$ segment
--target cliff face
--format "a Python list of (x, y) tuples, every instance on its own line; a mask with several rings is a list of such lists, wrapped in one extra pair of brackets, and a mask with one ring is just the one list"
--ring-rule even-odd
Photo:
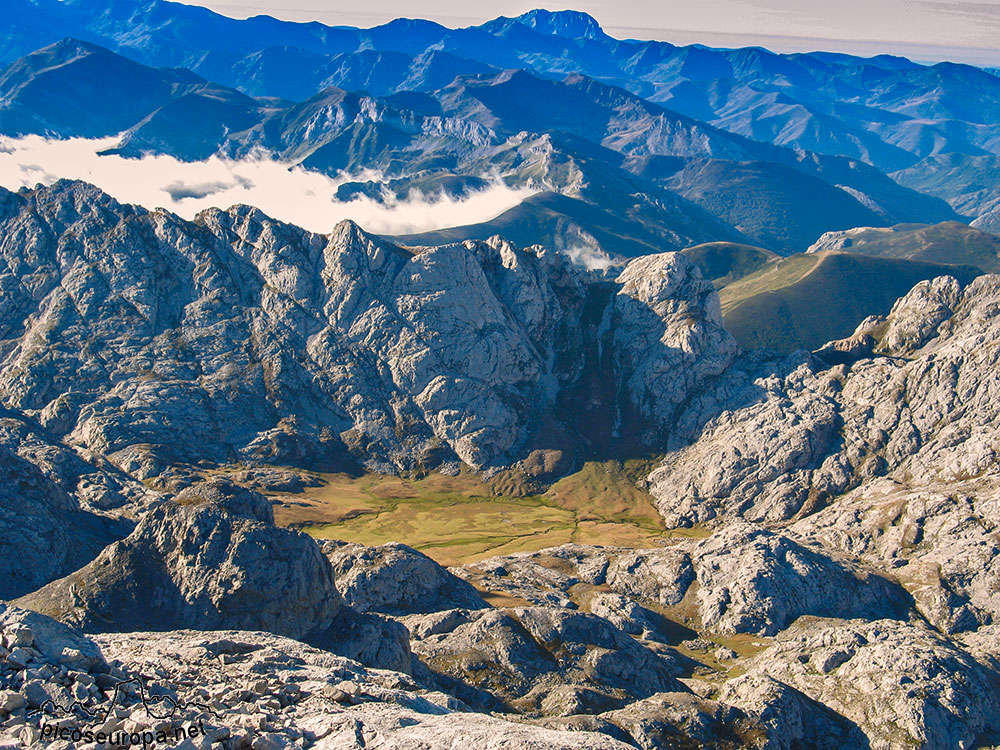
[[(396, 248), (343, 222), (328, 236), (313, 235), (244, 207), (204, 213), (194, 223), (121, 205), (85, 184), (60, 183), (48, 189), (0, 194), (0, 544), (0, 594), (18, 606), (0, 606), (0, 743), (38, 744), (30, 711), (48, 701), (105, 705), (115, 684), (146, 673), (182, 699), (185, 721), (204, 721), (224, 747), (355, 747), (376, 736), (390, 748), (458, 742), (489, 726), (483, 747), (968, 748), (1000, 742), (998, 507), (1000, 276), (982, 276), (964, 288), (950, 276), (920, 283), (883, 318), (866, 319), (852, 336), (810, 353), (739, 352), (723, 328), (714, 289), (680, 253), (634, 259), (614, 280), (593, 275), (540, 248), (518, 249), (500, 239), (415, 249)], [(287, 463), (318, 469), (361, 465), (382, 471), (516, 468), (556, 476), (583, 455), (611, 449), (662, 455), (647, 482), (672, 533), (654, 550), (576, 544), (498, 557), (447, 570), (408, 546), (316, 543), (300, 532), (275, 527), (267, 498), (219, 479), (191, 483), (200, 462)], [(151, 727), (138, 696), (129, 695), (114, 727)], [(201, 685), (211, 686), (212, 712), (201, 706)], [(515, 724), (483, 716), (491, 712), (519, 714)]]
[(973, 629), (999, 615), (996, 561), (997, 457), (1000, 453), (1000, 419), (997, 412), (1000, 323), (1000, 276), (981, 276), (963, 289), (949, 276), (921, 283), (897, 302), (887, 318), (866, 320), (851, 339), (826, 346), (819, 356), (846, 358), (849, 363), (828, 367), (816, 358), (770, 360), (756, 352), (745, 356), (683, 413), (673, 449), (648, 479), (667, 523), (723, 525), (738, 517), (766, 524), (779, 524), (804, 540), (890, 568), (911, 588), (925, 617), (947, 632)]
[[(311, 234), (244, 207), (205, 212), (192, 224), (169, 214), (123, 206), (85, 184), (62, 182), (50, 188), (1, 196), (0, 249), (4, 261), (0, 390), (4, 403), (29, 415), (54, 434), (98, 452), (139, 479), (160, 475), (169, 464), (234, 459), (339, 467), (355, 464), (390, 472), (460, 460), (475, 468), (511, 464), (524, 456), (541, 424), (554, 415), (560, 396), (586, 387), (587, 369), (605, 357), (612, 367), (609, 394), (593, 392), (609, 425), (627, 411), (651, 441), (689, 391), (727, 365), (735, 347), (721, 326), (716, 295), (683, 256), (667, 254), (634, 260), (618, 283), (598, 280), (558, 255), (535, 248), (520, 250), (499, 239), (404, 251), (343, 222), (328, 237)], [(587, 425), (566, 421), (562, 444), (532, 446), (563, 449), (589, 439)]]

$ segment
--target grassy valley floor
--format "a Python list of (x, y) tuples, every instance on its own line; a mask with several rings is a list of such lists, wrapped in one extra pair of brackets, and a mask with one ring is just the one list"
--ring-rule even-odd
[(667, 531), (649, 495), (636, 487), (629, 477), (634, 465), (607, 462), (586, 464), (580, 471), (555, 483), (545, 494), (520, 497), (502, 494), (472, 473), (463, 473), (453, 477), (435, 474), (419, 479), (377, 475), (312, 474), (308, 477), (318, 485), (295, 492), (267, 492), (274, 502), (277, 524), (298, 528), (317, 538), (332, 538), (372, 545), (395, 541), (417, 548), (443, 565), (458, 565), (497, 555), (536, 550), (572, 542), (645, 548), (658, 546), (679, 533), (698, 534), (698, 530)]

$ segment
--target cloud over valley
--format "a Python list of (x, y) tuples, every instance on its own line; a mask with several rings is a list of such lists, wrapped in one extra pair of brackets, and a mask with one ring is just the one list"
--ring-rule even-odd
[[(410, 234), (487, 221), (518, 204), (533, 193), (530, 188), (512, 189), (497, 178), (486, 187), (458, 198), (442, 193), (429, 195), (413, 190), (402, 200), (383, 187), (378, 189), (382, 176), (374, 172), (333, 177), (274, 160), (264, 155), (236, 161), (214, 156), (202, 162), (185, 162), (167, 155), (150, 155), (137, 159), (102, 153), (117, 146), (119, 139), (49, 139), (35, 135), (19, 138), (0, 137), (0, 185), (10, 190), (51, 183), (62, 177), (90, 182), (121, 201), (149, 208), (163, 207), (187, 219), (210, 207), (226, 208), (236, 204), (254, 205), (273, 217), (324, 234), (342, 219), (351, 219), (369, 231), (384, 234)], [(352, 182), (374, 183), (379, 197), (354, 193), (349, 201), (338, 198), (338, 189)]]

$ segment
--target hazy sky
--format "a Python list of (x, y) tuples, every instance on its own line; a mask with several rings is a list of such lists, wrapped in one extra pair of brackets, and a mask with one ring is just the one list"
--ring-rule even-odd
[(290, 20), (318, 20), (330, 24), (373, 26), (399, 16), (431, 18), (449, 26), (465, 26), (501, 15), (515, 15), (538, 6), (554, 10), (571, 8), (590, 12), (613, 36), (660, 39), (677, 43), (704, 43), (716, 46), (762, 45), (778, 51), (836, 50), (861, 54), (896, 53), (922, 60), (948, 60), (1000, 66), (1000, 0), (645, 0), (625, 3), (609, 0), (500, 0), (492, 4), (471, 4), (464, 0), (425, 0), (418, 4), (401, 0), (368, 0), (359, 11), (359, 3), (337, 0), (188, 0), (238, 18), (263, 13)]

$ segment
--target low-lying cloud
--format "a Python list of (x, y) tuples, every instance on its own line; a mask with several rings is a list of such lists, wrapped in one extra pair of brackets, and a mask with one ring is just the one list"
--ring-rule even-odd
[(236, 204), (254, 205), (272, 217), (320, 233), (328, 233), (339, 220), (351, 219), (370, 232), (385, 234), (410, 234), (487, 221), (520, 203), (535, 191), (508, 187), (498, 179), (488, 187), (459, 198), (413, 192), (403, 201), (385, 191), (381, 201), (363, 195), (344, 202), (336, 197), (338, 188), (348, 182), (381, 180), (377, 173), (333, 177), (276, 161), (265, 156), (235, 161), (216, 157), (200, 162), (184, 162), (165, 155), (150, 155), (137, 160), (99, 153), (117, 146), (118, 138), (57, 140), (30, 136), (22, 138), (0, 138), (0, 185), (9, 189), (49, 184), (60, 178), (77, 179), (92, 183), (120, 201), (153, 209), (161, 206), (189, 220), (210, 206), (225, 209)]

